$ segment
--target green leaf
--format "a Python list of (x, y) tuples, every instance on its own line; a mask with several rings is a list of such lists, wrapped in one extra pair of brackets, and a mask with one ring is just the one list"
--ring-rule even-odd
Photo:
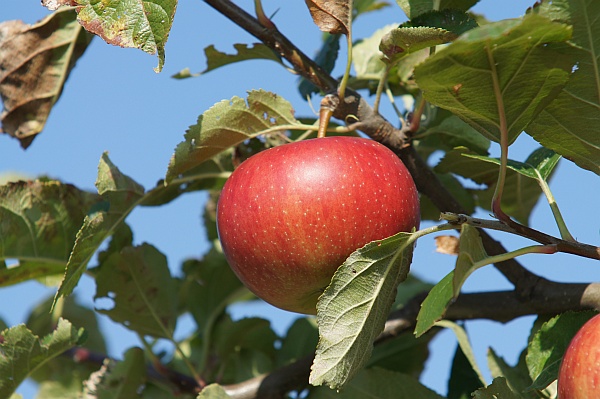
[(84, 334), (83, 330), (74, 328), (69, 321), (60, 318), (55, 331), (41, 340), (22, 324), (0, 332), (0, 376), (0, 397), (8, 398), (27, 376), (49, 360), (80, 343)]
[(276, 355), (275, 344), (277, 336), (271, 328), (268, 320), (257, 318), (249, 318), (233, 321), (227, 316), (221, 318), (215, 327), (213, 348), (215, 353), (210, 356), (220, 362), (219, 377), (222, 383), (231, 383), (249, 379), (272, 370)]
[(298, 124), (293, 114), (293, 109), (290, 103), (277, 95), (264, 91), (250, 91), (247, 100), (237, 97), (217, 103), (198, 118), (197, 124), (190, 127), (185, 135), (185, 140), (178, 145), (168, 167), (166, 181), (170, 183), (174, 178), (186, 172), (230, 147), (263, 133), (267, 130), (277, 126)]
[[(419, 133), (417, 137), (417, 146), (420, 151), (425, 147), (431, 150), (442, 150), (449, 151), (457, 147), (463, 146), (468, 148), (475, 153), (482, 155), (487, 155), (490, 147), (490, 141), (469, 125), (455, 115), (450, 115), (442, 119), (440, 123), (427, 128), (423, 133)], [(443, 114), (448, 114), (445, 110)]]
[(427, 27), (399, 27), (391, 31), (384, 35), (380, 44), (379, 49), (384, 55), (383, 61), (387, 63), (393, 64), (406, 55), (427, 48), (449, 42), (455, 39), (457, 35), (444, 29)]
[(524, 359), (524, 353), (521, 354), (518, 364), (513, 367), (509, 366), (504, 360), (504, 359), (497, 355), (492, 348), (488, 348), (488, 365), (493, 378), (502, 377), (506, 378), (508, 386), (515, 392), (519, 392), (519, 398), (528, 399), (540, 398), (537, 393), (532, 391), (528, 392), (524, 392), (526, 388), (530, 386), (532, 382), (527, 369)]
[(114, 300), (114, 305), (112, 309), (97, 311), (109, 316), (112, 320), (123, 324), (128, 328), (143, 335), (150, 335), (156, 337), (171, 338), (174, 330), (177, 317), (176, 309), (177, 305), (177, 294), (175, 280), (171, 278), (166, 257), (155, 248), (147, 243), (140, 246), (124, 248), (120, 253), (114, 253), (100, 266), (100, 270), (96, 278), (97, 287), (95, 299), (104, 298), (110, 298)]
[(215, 320), (224, 312), (227, 305), (244, 295), (249, 296), (248, 291), (233, 272), (227, 263), (223, 254), (213, 248), (200, 260), (187, 260), (182, 267), (185, 274), (184, 285), (181, 290), (185, 290), (186, 301), (184, 305), (191, 313), (198, 326), (209, 332)]
[(454, 33), (456, 37), (478, 26), (477, 22), (467, 13), (457, 8), (449, 8), (445, 9), (428, 11), (402, 24), (401, 27), (426, 27), (439, 28)]
[(121, 172), (110, 160), (107, 153), (103, 153), (98, 168), (98, 174), (96, 185), (98, 192), (104, 201), (94, 212), (87, 215), (84, 220), (83, 225), (79, 231), (69, 259), (64, 277), (55, 297), (55, 302), (60, 297), (69, 295), (76, 286), (86, 269), (88, 263), (105, 239), (109, 237), (139, 202), (144, 193), (143, 187)]
[(318, 343), (318, 329), (314, 318), (298, 318), (287, 331), (285, 336), (282, 341), (281, 347), (277, 353), (278, 365), (282, 366), (288, 364), (312, 353), (313, 353)]
[(125, 354), (123, 360), (118, 362), (113, 360), (106, 361), (98, 372), (93, 373), (90, 377), (84, 384), (84, 394), (86, 398), (107, 399), (120, 399), (141, 398), (140, 391), (146, 380), (146, 368), (143, 350), (135, 347), (129, 349)]
[(0, 23), (0, 79), (0, 94), (4, 108), (0, 115), (1, 126), (0, 131), (11, 135), (19, 140), (23, 148), (27, 148), (38, 134), (43, 130), (50, 112), (63, 91), (65, 83), (77, 61), (84, 53), (92, 37), (76, 22), (76, 14), (72, 9), (56, 11), (31, 26), (19, 20)]
[(108, 0), (100, 2), (92, 0), (78, 0), (77, 5), (78, 21), (86, 30), (99, 36), (108, 43), (127, 48), (136, 48), (150, 54), (158, 54), (158, 65), (154, 70), (159, 73), (163, 67), (165, 59), (165, 47), (171, 28), (178, 0)]
[(518, 393), (512, 390), (508, 385), (506, 379), (502, 377), (498, 377), (493, 380), (492, 384), (484, 388), (480, 389), (473, 393), (473, 399), (521, 399)]
[(211, 384), (202, 389), (201, 393), (197, 397), (197, 399), (232, 399), (221, 386), (217, 384)]
[(207, 67), (202, 71), (197, 73), (193, 73), (187, 68), (174, 75), (173, 78), (182, 79), (192, 77), (197, 77), (224, 66), (244, 61), (258, 59), (275, 61), (284, 66), (280, 56), (263, 43), (255, 43), (251, 45), (250, 44), (233, 44), (237, 54), (229, 54), (216, 50), (214, 45), (210, 45), (204, 49), (205, 57), (207, 61)]
[(414, 334), (419, 337), (432, 328), (435, 323), (442, 319), (445, 312), (451, 301), (454, 297), (453, 290), (453, 285), (454, 271), (451, 271), (439, 282), (431, 290), (421, 305), (421, 308), (417, 317), (417, 321)]
[(418, 379), (423, 371), (430, 352), (428, 346), (429, 342), (435, 337), (435, 332), (418, 338), (411, 334), (402, 334), (391, 339), (381, 342), (373, 348), (373, 352), (368, 363), (367, 368), (376, 367), (409, 375), (416, 379)]
[(309, 381), (313, 385), (326, 384), (333, 388), (341, 388), (367, 363), (372, 350), (372, 342), (382, 331), (390, 309), (395, 299), (398, 284), (406, 279), (409, 269), (412, 256), (411, 234), (400, 233), (391, 237), (370, 243), (354, 252), (335, 273), (331, 282), (319, 299), (317, 306), (317, 319), (320, 337)]
[(424, 399), (442, 399), (442, 397), (428, 388), (422, 385), (415, 379), (404, 374), (377, 368), (372, 368), (361, 371), (353, 378), (342, 391), (335, 391), (325, 387), (321, 387), (311, 390), (309, 397), (311, 399), (327, 399), (331, 398), (350, 399), (365, 399), (366, 397), (376, 399), (399, 398)]
[(552, 44), (570, 39), (571, 31), (569, 26), (557, 23), (536, 15), (529, 15), (520, 20), (506, 20), (488, 24), (467, 32), (448, 46), (438, 52), (415, 69), (415, 77), (427, 100), (435, 105), (453, 112), (491, 140), (499, 142), (504, 127), (510, 144), (523, 130), (557, 95), (568, 79), (573, 63), (569, 57), (560, 56)]
[(439, 0), (441, 1), (433, 0), (396, 0), (396, 2), (402, 9), (410, 20), (428, 11), (432, 11), (436, 8), (440, 10), (449, 9), (454, 9), (466, 11), (476, 4), (480, 0)]
[(56, 181), (21, 181), (0, 186), (0, 261), (9, 258), (19, 260), (19, 266), (7, 268), (0, 268), (0, 286), (10, 285), (33, 279), (39, 279), (63, 274), (77, 233), (88, 211), (99, 199), (97, 195), (80, 190), (73, 186)]
[[(542, 147), (540, 147), (531, 154), (525, 162), (521, 162), (509, 160), (507, 167), (512, 170), (520, 174), (535, 180), (547, 180), (560, 159), (562, 157), (553, 151)], [(465, 156), (496, 164), (496, 165), (500, 166), (501, 164), (499, 159), (467, 154)]]
[(529, 344), (526, 359), (531, 379), (534, 381), (530, 388), (533, 389), (542, 389), (546, 387), (557, 378), (561, 360), (564, 353), (573, 337), (580, 328), (592, 317), (598, 313), (591, 311), (584, 312), (568, 312), (557, 316), (545, 322), (542, 326), (533, 336)]
[[(474, 192), (466, 189), (459, 180), (449, 173), (441, 174), (434, 172), (441, 183), (453, 196), (462, 206), (465, 210), (467, 214), (472, 214), (475, 210), (476, 205)], [(440, 210), (432, 202), (428, 197), (424, 196), (420, 198), (421, 216), (421, 220), (428, 220), (439, 221), (440, 215)]]
[(377, 11), (390, 6), (390, 4), (385, 1), (369, 0), (354, 0), (352, 4), (353, 6), (353, 21), (355, 21), (358, 16), (366, 14), (370, 12)]
[[(314, 58), (314, 61), (328, 73), (331, 73), (335, 65), (338, 55), (340, 47), (340, 35), (336, 34), (329, 34), (325, 33), (325, 39), (321, 47)], [(320, 93), (321, 90), (308, 80), (300, 77), (298, 89), (302, 98), (306, 100), (316, 93)]]
[(382, 38), (397, 27), (397, 23), (393, 25), (388, 25), (374, 32), (370, 37), (357, 41), (352, 48), (352, 60), (357, 79), (372, 80), (376, 80), (380, 79), (386, 67), (385, 63), (380, 59), (383, 55), (379, 49)]
[(467, 224), (463, 224), (461, 227), (459, 251), (454, 271), (453, 286), (454, 297), (456, 298), (459, 294), (462, 286), (468, 277), (478, 268), (475, 264), (483, 259), (487, 258), (487, 255), (477, 229)]
[(474, 370), (469, 361), (462, 350), (460, 345), (458, 344), (453, 358), (450, 376), (448, 383), (448, 399), (471, 399), (471, 392), (483, 387), (479, 376)]
[(74, 373), (70, 368), (73, 364), (72, 360), (69, 364), (63, 364), (63, 371), (65, 375), (65, 378), (57, 381), (55, 380), (44, 380), (39, 383), (37, 392), (35, 398), (38, 399), (81, 399), (82, 381), (84, 380), (78, 377), (68, 378), (67, 372), (73, 376)]
[(573, 36), (569, 42), (570, 46), (564, 48), (564, 57), (575, 59), (576, 63), (569, 81), (554, 101), (527, 127), (526, 132), (543, 145), (571, 160), (581, 167), (600, 175), (600, 126), (597, 122), (600, 118), (600, 69), (598, 61), (600, 50), (600, 21), (597, 17), (600, 13), (600, 4), (596, 2), (587, 2), (580, 0), (555, 0), (551, 2), (544, 2), (539, 6), (534, 8), (534, 11), (554, 20), (573, 25)]
[[(473, 191), (478, 198), (478, 205), (487, 210), (491, 209), (491, 200), (494, 193), (499, 171), (499, 160), (474, 154), (462, 146), (447, 153), (435, 168), (436, 173), (454, 173), (470, 179), (479, 184), (487, 185), (486, 189)], [(505, 193), (502, 199), (502, 209), (522, 223), (527, 224), (530, 215), (542, 192), (540, 185), (534, 180), (525, 177), (521, 172), (531, 166), (523, 167), (521, 163), (509, 160), (505, 186)], [(545, 172), (549, 170), (544, 167)]]
[(464, 355), (468, 361), (470, 363), (471, 367), (478, 377), (481, 383), (485, 383), (485, 379), (476, 361), (474, 353), (466, 332), (464, 328), (457, 324), (451, 321), (447, 320), (441, 320), (435, 323), (436, 326), (443, 327), (451, 329), (454, 333), (457, 339), (459, 345)]

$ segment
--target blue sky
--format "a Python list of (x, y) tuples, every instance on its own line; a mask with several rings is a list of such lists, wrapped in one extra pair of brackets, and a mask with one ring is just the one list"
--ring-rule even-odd
[[(201, 1), (181, 0), (166, 50), (166, 65), (161, 75), (153, 72), (157, 59), (138, 50), (113, 47), (96, 38), (72, 73), (61, 98), (52, 112), (45, 129), (28, 150), (23, 151), (15, 140), (0, 134), (0, 178), (10, 172), (32, 177), (44, 174), (93, 191), (99, 157), (106, 150), (117, 167), (149, 189), (164, 175), (174, 148), (189, 125), (194, 124), (198, 116), (216, 102), (236, 96), (244, 97), (247, 90), (260, 88), (278, 93), (293, 103), (297, 115), (312, 115), (313, 111), (297, 94), (295, 77), (273, 62), (253, 61), (222, 68), (199, 78), (178, 81), (169, 77), (187, 66), (194, 72), (205, 68), (204, 48), (213, 43), (221, 51), (232, 52), (234, 43), (251, 43), (256, 41)], [(150, 242), (166, 254), (174, 274), (178, 274), (181, 261), (189, 257), (198, 257), (208, 248), (200, 221), (204, 194), (194, 193), (182, 197), (168, 206), (136, 210), (126, 221), (134, 228), (135, 243)], [(600, 217), (596, 211), (600, 192), (597, 176), (576, 167), (568, 161), (562, 161), (550, 185), (572, 233), (582, 242), (599, 243)], [(491, 346), (510, 363), (514, 362), (526, 341), (532, 318), (528, 317), (504, 325), (486, 321), (469, 322), (467, 326), (480, 365), (485, 369), (487, 348)], [(313, 24), (303, 1), (263, 1), (268, 15), (279, 8), (274, 21), (287, 36), (309, 55), (318, 49), (321, 34)], [(600, 271), (597, 262), (561, 255), (552, 256), (528, 255), (521, 261), (531, 270), (548, 278), (560, 281), (600, 281)], [(40, 300), (54, 293), (54, 288), (41, 289), (38, 283), (25, 283), (0, 290), (0, 316), (10, 325), (23, 322), (31, 308)], [(432, 354), (423, 377), (425, 384), (441, 393), (445, 393), (447, 373), (456, 342), (450, 332), (443, 332), (432, 342)], [(431, 237), (419, 241), (414, 257), (413, 272), (424, 279), (435, 283), (453, 267), (454, 258), (436, 253)], [(21, 19), (31, 24), (49, 13), (36, 0), (7, 1), (0, 12), (0, 20)], [(402, 10), (394, 6), (386, 10), (362, 17), (355, 23), (354, 39), (367, 36), (384, 25), (405, 20)], [(493, 20), (520, 16), (533, 1), (514, 0), (506, 1), (483, 0), (475, 9)], [(256, 315), (270, 318), (278, 332), (282, 332), (296, 316), (261, 303), (233, 308), (235, 316)], [(491, 266), (474, 273), (464, 286), (465, 291), (511, 289), (510, 285)], [(103, 317), (101, 325), (109, 338), (110, 354), (119, 358), (126, 348), (137, 344), (137, 337)], [(551, 234), (558, 234), (547, 204), (540, 201), (531, 219), (533, 227)], [(511, 149), (510, 157), (522, 161), (535, 148), (534, 141), (522, 135)], [(80, 301), (92, 306), (95, 287), (91, 280), (85, 278), (75, 292)], [(496, 234), (511, 250), (527, 244), (525, 240)], [(26, 398), (33, 397), (32, 388), (26, 385), (20, 390)], [(182, 323), (181, 330), (192, 328), (190, 321)], [(244, 7), (251, 7), (251, 1), (239, 2)]]

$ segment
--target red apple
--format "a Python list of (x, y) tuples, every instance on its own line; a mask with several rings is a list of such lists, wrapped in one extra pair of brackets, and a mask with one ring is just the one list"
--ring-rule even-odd
[(596, 315), (583, 325), (571, 341), (563, 357), (559, 372), (558, 381), (558, 399), (590, 399), (600, 397), (600, 315)]
[(419, 199), (415, 185), (405, 166), (393, 152), (375, 141), (356, 137), (327, 137), (287, 144), (258, 153), (241, 164), (228, 179), (219, 198), (217, 214), (217, 226), (224, 254), (233, 270), (244, 284), (259, 297), (273, 305), (286, 310), (310, 314), (316, 313), (316, 301), (328, 285), (335, 271), (352, 252), (370, 242), (418, 227), (420, 219)]

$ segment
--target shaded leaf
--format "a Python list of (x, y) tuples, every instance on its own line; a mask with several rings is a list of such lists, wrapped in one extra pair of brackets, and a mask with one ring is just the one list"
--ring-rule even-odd
[(425, 148), (433, 150), (442, 150), (449, 151), (457, 147), (462, 146), (469, 148), (472, 151), (481, 155), (487, 155), (490, 147), (490, 140), (483, 136), (475, 129), (455, 115), (450, 115), (442, 119), (439, 123), (429, 127), (422, 133), (419, 133), (417, 137), (418, 142), (417, 147), (421, 150)]
[(461, 228), (459, 251), (454, 271), (453, 287), (454, 293), (454, 297), (458, 296), (463, 285), (466, 280), (477, 268), (476, 263), (486, 258), (487, 255), (482, 243), (481, 238), (476, 228), (464, 223)]
[(96, 182), (96, 187), (104, 202), (100, 204), (94, 212), (89, 214), (85, 217), (83, 225), (77, 234), (77, 238), (69, 259), (64, 277), (58, 290), (55, 299), (70, 294), (76, 286), (85, 270), (89, 261), (105, 239), (109, 237), (138, 203), (144, 194), (144, 188), (126, 175), (122, 174), (118, 168), (110, 161), (108, 154), (104, 153), (101, 158), (98, 169), (98, 176)]
[[(474, 154), (462, 146), (447, 153), (435, 168), (437, 173), (453, 173), (470, 179), (479, 184), (485, 184), (487, 188), (472, 191), (478, 198), (478, 205), (485, 209), (491, 209), (491, 201), (494, 193), (499, 171), (499, 161), (492, 158), (484, 157)], [(523, 174), (516, 172), (515, 170), (523, 171), (522, 163), (509, 160), (505, 184), (505, 192), (502, 198), (502, 209), (523, 224), (527, 224), (530, 215), (542, 192), (540, 185), (536, 181), (529, 178), (525, 178)]]
[(380, 10), (386, 8), (391, 5), (385, 1), (371, 0), (353, 0), (353, 20), (355, 20), (358, 16), (374, 11)]
[[(450, 173), (439, 174), (434, 172), (437, 178), (440, 182), (453, 196), (462, 206), (467, 213), (471, 214), (475, 211), (476, 203), (476, 196), (472, 190), (466, 189), (463, 185), (455, 176)], [(431, 220), (438, 221), (440, 217), (440, 211), (438, 207), (434, 205), (428, 197), (424, 196), (420, 198), (421, 212), (421, 220)]]
[(154, 70), (159, 73), (163, 67), (165, 59), (165, 47), (171, 28), (178, 0), (109, 0), (99, 3), (93, 0), (78, 0), (76, 9), (79, 23), (88, 31), (99, 36), (108, 43), (114, 45), (126, 48), (136, 48), (150, 54), (158, 54), (158, 65)]
[(400, 398), (423, 399), (442, 399), (442, 397), (433, 391), (419, 383), (417, 380), (404, 374), (383, 369), (377, 368), (371, 368), (362, 371), (353, 378), (342, 391), (337, 391), (322, 387), (311, 390), (309, 399), (326, 399), (330, 398), (351, 399), (363, 399), (367, 397), (375, 399)]
[(379, 46), (383, 37), (398, 26), (395, 24), (393, 25), (388, 25), (375, 31), (370, 37), (362, 39), (353, 44), (352, 51), (352, 61), (357, 79), (374, 80), (380, 79), (386, 67), (385, 63), (382, 61), (383, 53), (379, 50)]
[(101, 313), (106, 314), (113, 320), (124, 325), (128, 328), (143, 335), (166, 338), (172, 337), (177, 317), (176, 309), (177, 305), (177, 294), (175, 282), (171, 277), (165, 256), (152, 246), (147, 243), (140, 246), (124, 248), (120, 253), (114, 253), (100, 266), (100, 270), (96, 278), (97, 287), (94, 299), (109, 298), (114, 301), (114, 307), (110, 309), (97, 309)]
[(84, 383), (84, 394), (86, 399), (120, 399), (141, 398), (140, 391), (146, 380), (146, 368), (143, 350), (135, 347), (130, 349), (126, 352), (122, 361), (106, 360), (100, 370), (92, 374), (88, 380)]
[(483, 387), (479, 376), (472, 368), (471, 363), (462, 350), (460, 345), (457, 346), (453, 359), (450, 373), (450, 377), (448, 381), (448, 399), (471, 399), (471, 393), (476, 390)]
[(73, 186), (56, 181), (21, 181), (0, 186), (0, 259), (18, 259), (20, 265), (8, 268), (0, 267), (0, 286), (10, 285), (33, 279), (39, 279), (63, 274), (78, 231), (88, 211), (99, 199), (97, 195), (80, 190)]
[(243, 61), (259, 59), (275, 61), (284, 66), (281, 57), (263, 43), (255, 43), (251, 45), (245, 44), (234, 44), (236, 54), (228, 54), (215, 49), (215, 45), (210, 45), (204, 49), (205, 56), (207, 61), (207, 67), (202, 71), (197, 73), (193, 73), (187, 68), (174, 75), (173, 78), (180, 79), (199, 76), (224, 66)]
[(598, 313), (591, 311), (583, 312), (568, 312), (552, 318), (543, 324), (541, 328), (535, 333), (529, 342), (526, 359), (528, 369), (531, 379), (535, 382), (528, 388), (533, 389), (543, 389), (557, 379), (561, 361), (564, 353), (568, 346), (571, 340), (580, 328), (592, 317)]
[(520, 399), (520, 396), (509, 387), (505, 378), (501, 377), (496, 377), (493, 381), (488, 387), (482, 388), (478, 390), (473, 393), (473, 399)]
[(539, 395), (534, 391), (525, 392), (525, 389), (531, 385), (532, 381), (529, 375), (524, 359), (524, 353), (522, 353), (519, 362), (516, 366), (512, 367), (505, 362), (504, 359), (497, 355), (492, 348), (488, 348), (488, 365), (493, 378), (502, 377), (506, 378), (508, 386), (515, 392), (519, 393), (519, 397), (530, 399), (539, 398)]
[(488, 24), (465, 33), (452, 43), (429, 58), (415, 69), (415, 77), (427, 100), (435, 105), (453, 112), (491, 140), (499, 142), (502, 129), (506, 130), (508, 142), (512, 143), (528, 124), (554, 99), (568, 79), (573, 63), (569, 57), (562, 56), (552, 44), (569, 40), (571, 33), (570, 27), (536, 15), (529, 15), (520, 20), (506, 20)]
[(318, 329), (314, 318), (298, 318), (287, 331), (285, 336), (282, 341), (281, 347), (277, 353), (278, 365), (282, 366), (297, 360), (314, 352), (318, 342)]
[(334, 34), (343, 34), (348, 35), (351, 29), (350, 25), (351, 23), (352, 11), (350, 7), (351, 1), (345, 0), (305, 0), (314, 22), (319, 28), (322, 31)]
[(412, 377), (418, 379), (423, 371), (430, 352), (428, 346), (429, 342), (435, 337), (434, 333), (417, 338), (410, 334), (402, 334), (389, 340), (379, 343), (374, 347), (372, 355), (368, 363), (367, 368), (375, 367), (397, 372), (403, 373)]
[[(334, 34), (326, 34), (326, 37), (320, 49), (314, 58), (314, 61), (328, 73), (331, 73), (335, 65), (338, 55), (340, 47), (340, 35)], [(306, 100), (314, 94), (322, 91), (308, 80), (300, 77), (298, 89), (302, 98)]]
[(223, 151), (250, 138), (258, 135), (275, 126), (297, 124), (291, 104), (275, 94), (260, 90), (249, 92), (247, 102), (242, 98), (234, 97), (230, 100), (224, 100), (216, 104), (199, 117), (197, 123), (189, 128), (185, 135), (185, 140), (178, 145), (168, 167), (166, 181), (170, 182), (176, 177), (186, 172)]
[(319, 299), (317, 306), (317, 319), (320, 337), (309, 381), (313, 385), (326, 384), (333, 388), (342, 387), (367, 363), (372, 350), (372, 343), (382, 330), (391, 307), (396, 297), (396, 289), (399, 283), (406, 280), (412, 256), (411, 234), (399, 233), (391, 237), (370, 243), (354, 252), (335, 273), (331, 282)]
[(600, 3), (577, 0), (557, 0), (550, 2), (544, 2), (533, 10), (547, 17), (573, 26), (573, 36), (569, 42), (570, 46), (563, 49), (563, 57), (575, 59), (576, 62), (569, 80), (556, 99), (526, 128), (526, 132), (542, 144), (574, 162), (579, 166), (600, 175), (600, 69), (599, 65), (600, 43), (600, 19), (596, 16), (600, 15)]
[(0, 397), (8, 398), (26, 377), (37, 368), (49, 360), (82, 342), (84, 334), (83, 329), (77, 329), (68, 321), (60, 318), (55, 331), (41, 339), (30, 331), (22, 324), (0, 332), (0, 376)]
[(62, 10), (52, 14), (32, 25), (28, 25), (20, 21), (7, 21), (0, 24), (0, 95), (4, 108), (0, 116), (2, 131), (20, 140), (21, 146), (26, 149), (32, 142), (36, 135), (42, 131), (53, 106), (59, 98), (69, 74), (77, 61), (84, 53), (92, 37), (76, 22), (76, 13), (72, 10)]
[(421, 308), (417, 317), (417, 321), (414, 332), (417, 337), (419, 337), (432, 328), (435, 323), (442, 319), (446, 311), (454, 296), (453, 293), (453, 285), (454, 271), (451, 271), (431, 289), (429, 293), (421, 305)]
[(463, 354), (469, 363), (472, 369), (478, 377), (481, 383), (485, 383), (485, 380), (479, 367), (476, 361), (474, 353), (466, 332), (464, 328), (456, 323), (448, 320), (441, 320), (436, 323), (436, 326), (443, 327), (451, 329), (454, 333), (456, 337)]

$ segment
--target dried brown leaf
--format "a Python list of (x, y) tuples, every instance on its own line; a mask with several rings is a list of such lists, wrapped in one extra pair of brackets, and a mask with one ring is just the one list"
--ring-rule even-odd
[(351, 1), (345, 0), (305, 0), (314, 21), (321, 31), (327, 32), (333, 34), (343, 34), (347, 35), (350, 31), (351, 17), (352, 10)]
[(460, 241), (458, 237), (444, 235), (446, 236), (439, 236), (435, 237), (436, 248), (436, 252), (444, 254), (453, 255), (459, 255), (459, 249)]
[(45, 7), (52, 11), (54, 11), (61, 7), (66, 6), (76, 6), (77, 2), (74, 0), (41, 0), (41, 4)]
[(0, 96), (3, 102), (4, 108), (0, 114), (1, 131), (19, 139), (23, 148), (27, 148), (36, 136), (43, 129), (51, 109), (59, 97), (70, 72), (87, 47), (92, 36), (83, 30), (77, 21), (75, 12), (71, 9), (65, 9), (54, 13), (31, 26), (21, 21), (7, 21), (0, 24)]

